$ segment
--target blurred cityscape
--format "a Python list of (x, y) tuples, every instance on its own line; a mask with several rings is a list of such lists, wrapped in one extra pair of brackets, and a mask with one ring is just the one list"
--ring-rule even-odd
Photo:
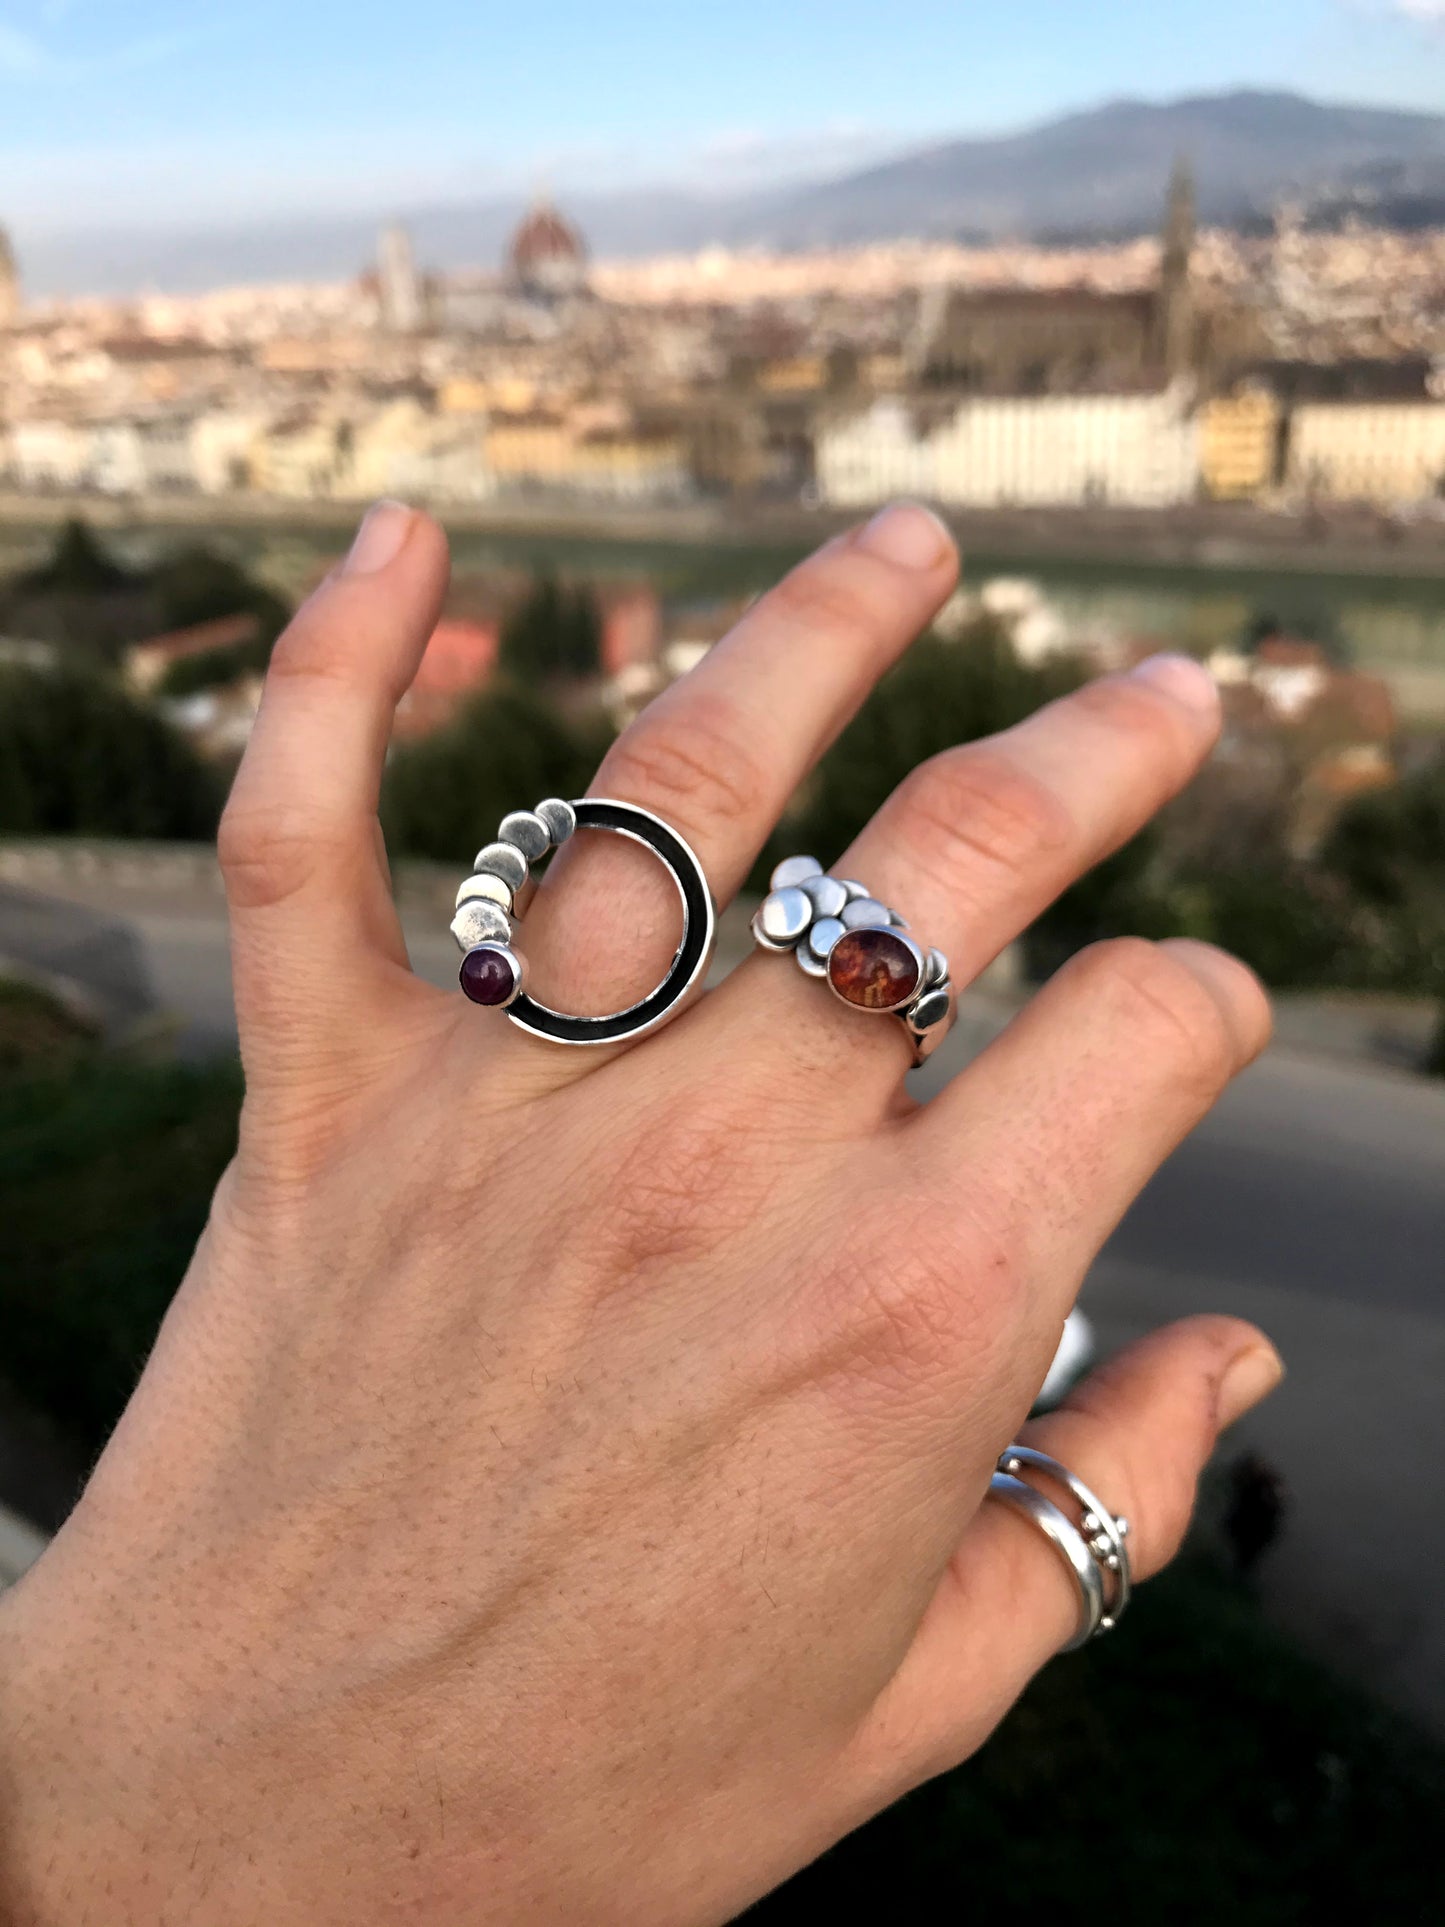
[[(1153, 232), (1048, 241), (902, 238), (787, 250), (744, 245), (599, 259), (565, 201), (520, 206), (500, 260), (437, 271), (404, 223), (386, 225), (352, 278), (112, 297), (27, 299), (26, 264), (0, 233), (0, 1214), (9, 1242), (0, 1277), (0, 1585), (39, 1549), (39, 1533), (58, 1524), (131, 1387), (234, 1143), (240, 1081), (215, 827), (278, 634), (378, 496), (430, 506), (448, 527), (455, 565), (445, 608), (397, 716), (380, 805), (414, 968), (453, 983), (452, 894), (470, 851), (519, 798), (579, 793), (617, 729), (701, 657), (795, 558), (895, 494), (932, 502), (962, 541), (960, 589), (793, 800), (776, 849), (809, 847), (831, 862), (890, 788), (923, 756), (1005, 726), (1090, 677), (1178, 647), (1209, 665), (1226, 724), (1213, 763), (1155, 825), (1066, 894), (976, 985), (922, 1095), (956, 1073), (1070, 949), (1122, 931), (1213, 939), (1242, 954), (1277, 992), (1281, 1041), (1147, 1190), (1092, 1272), (1084, 1301), (1104, 1346), (1195, 1307), (1256, 1317), (1281, 1344), (1292, 1373), (1205, 1500), (1203, 1539), (1228, 1582), (1187, 1573), (1162, 1619), (1168, 1653), (1121, 1662), (1144, 1728), (1190, 1758), (1166, 1851), (1208, 1902), (1196, 1917), (1170, 1888), (1150, 1917), (1214, 1919), (1248, 1882), (1269, 1922), (1326, 1920), (1338, 1894), (1370, 1893), (1369, 1919), (1423, 1919), (1411, 1860), (1445, 1757), (1294, 1667), (1293, 1640), (1436, 1734), (1445, 1730), (1441, 1552), (1395, 1469), (1442, 1452), (1444, 1204), (1445, 1058), (1445, 197), (1426, 220), (1276, 197), (1266, 219), (1200, 222), (1210, 185), (1164, 151)], [(1155, 1796), (1148, 1755), (1119, 1749), (1138, 1790), (1124, 1801), (1092, 1767), (1105, 1712), (1080, 1716), (1065, 1687), (1041, 1747), (1020, 1715), (1006, 1783), (1079, 1748), (1115, 1828)], [(1246, 1560), (1227, 1523), (1265, 1492), (1278, 1517)], [(1230, 1872), (1213, 1877), (1200, 1808), (1229, 1815)], [(1228, 1691), (1247, 1692), (1224, 1739), (1196, 1747)], [(723, 964), (745, 952), (747, 904), (723, 917)], [(1016, 1892), (1043, 1894), (1032, 1859)]]
[(705, 499), (860, 507), (902, 490), (959, 506), (1096, 505), (1165, 510), (1215, 500), (1286, 510), (1312, 504), (1366, 504), (1399, 517), (1445, 514), (1445, 230), (1394, 233), (1351, 220), (1338, 232), (1307, 231), (1298, 210), (1282, 205), (1269, 237), (1196, 230), (1193, 179), (1182, 163), (1169, 189), (1159, 237), (1112, 245), (975, 247), (909, 242), (787, 257), (710, 250), (684, 258), (590, 266), (585, 238), (558, 207), (539, 201), (519, 224), (498, 271), (428, 274), (402, 225), (381, 233), (374, 263), (349, 284), (228, 289), (210, 295), (23, 305), (21, 267), (0, 239), (0, 477), (24, 491), (361, 501), (388, 492), (449, 505), (548, 499), (637, 508)]

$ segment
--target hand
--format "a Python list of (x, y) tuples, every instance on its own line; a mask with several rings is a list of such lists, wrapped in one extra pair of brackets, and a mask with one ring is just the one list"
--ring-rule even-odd
[[(447, 577), (444, 537), (425, 516), (384, 505), (281, 640), (221, 834), (247, 1092), (238, 1153), (141, 1383), (69, 1524), (0, 1611), (0, 1916), (39, 1923), (691, 1923), (721, 1922), (907, 1788), (970, 1754), (1074, 1626), (1074, 1589), (1045, 1540), (1003, 1507), (979, 1505), (996, 1455), (1023, 1424), (1082, 1276), (1138, 1188), (1267, 1038), (1266, 1000), (1244, 968), (1200, 944), (1115, 941), (1076, 957), (967, 1071), (922, 1112), (905, 1095), (902, 1027), (858, 1017), (778, 958), (754, 957), (662, 1034), (611, 1054), (555, 1049), (409, 974), (374, 811), (392, 713), (432, 628)], [(1204, 673), (1170, 658), (1088, 687), (995, 740), (954, 750), (915, 772), (841, 860), (950, 955), (961, 984), (1190, 778), (1215, 739), (1218, 709)], [(694, 844), (721, 901), (732, 895), (807, 769), (952, 588), (956, 558), (931, 516), (900, 506), (803, 563), (615, 744), (596, 787), (660, 811)], [(1028, 1433), (1129, 1515), (1140, 1576), (1172, 1556), (1215, 1434), (1274, 1384), (1279, 1362), (1250, 1326), (1204, 1317), (1135, 1345)], [(641, 994), (672, 956), (665, 878), (617, 839), (576, 839), (539, 893), (526, 929), (543, 996), (600, 1011)]]

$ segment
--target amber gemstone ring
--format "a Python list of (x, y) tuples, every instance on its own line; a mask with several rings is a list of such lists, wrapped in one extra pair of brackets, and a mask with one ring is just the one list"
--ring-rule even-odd
[(911, 1040), (915, 1066), (927, 1057), (952, 1027), (958, 1011), (946, 957), (937, 949), (924, 950), (907, 932), (905, 921), (854, 880), (834, 878), (811, 856), (795, 856), (783, 860), (772, 873), (769, 892), (751, 923), (756, 944), (766, 952), (790, 952), (805, 974), (825, 981), (838, 999), (858, 1011), (899, 1017)]

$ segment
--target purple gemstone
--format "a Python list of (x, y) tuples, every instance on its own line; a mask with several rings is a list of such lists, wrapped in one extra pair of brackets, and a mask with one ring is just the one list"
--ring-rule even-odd
[(495, 947), (483, 945), (469, 950), (462, 960), (459, 975), (460, 985), (465, 995), (476, 1004), (494, 1007), (508, 1002), (516, 986), (516, 974), (513, 963), (505, 952)]

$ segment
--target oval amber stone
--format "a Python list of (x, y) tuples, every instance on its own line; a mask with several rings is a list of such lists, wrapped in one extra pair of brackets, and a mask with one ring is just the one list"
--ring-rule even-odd
[(828, 956), (828, 978), (833, 989), (843, 1000), (859, 1008), (872, 1011), (893, 1011), (908, 1003), (917, 992), (921, 975), (917, 955), (910, 944), (891, 930), (866, 928), (848, 931), (831, 949)]

